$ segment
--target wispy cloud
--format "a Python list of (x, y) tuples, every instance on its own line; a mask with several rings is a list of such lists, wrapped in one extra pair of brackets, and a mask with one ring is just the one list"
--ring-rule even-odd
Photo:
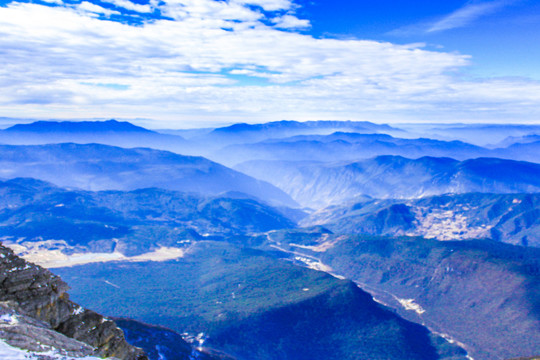
[(466, 26), (484, 16), (495, 12), (510, 4), (510, 2), (506, 0), (502, 1), (478, 2), (472, 2), (457, 10), (440, 20), (431, 25), (425, 32), (437, 32)]
[(495, 13), (503, 8), (511, 5), (519, 0), (494, 0), (490, 1), (470, 1), (460, 8), (451, 13), (446, 15), (441, 18), (435, 20), (427, 21), (405, 26), (388, 32), (388, 35), (395, 36), (406, 36), (422, 34), (436, 33), (449, 30), (468, 26), (483, 17)]
[[(293, 29), (310, 23), (294, 15), (294, 2), (285, 0), (170, 0), (150, 3), (168, 19), (153, 19), (137, 26), (111, 20), (95, 17), (97, 13), (105, 14), (104, 5), (100, 8), (85, 3), (53, 7), (30, 3), (12, 3), (0, 9), (0, 110), (4, 116), (79, 117), (139, 117), (169, 119), (191, 119), (203, 117), (217, 119), (336, 118), (372, 119), (385, 114), (444, 114), (455, 119), (464, 119), (463, 113), (476, 117), (484, 108), (500, 114), (537, 113), (540, 108), (540, 83), (523, 80), (465, 80), (454, 73), (469, 64), (469, 56), (424, 49), (421, 44), (404, 46), (385, 42), (362, 40), (318, 39)], [(241, 77), (250, 77), (254, 81), (241, 81)], [(266, 86), (256, 86), (258, 80)], [(283, 17), (283, 22), (272, 20)]]
[(78, 7), (78, 9), (86, 12), (93, 13), (97, 15), (104, 15), (109, 16), (114, 14), (118, 15), (121, 14), (117, 11), (106, 9), (98, 5), (85, 1), (83, 1)]

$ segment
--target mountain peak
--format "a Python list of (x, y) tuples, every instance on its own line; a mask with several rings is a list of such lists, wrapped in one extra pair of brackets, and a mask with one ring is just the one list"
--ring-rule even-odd
[(343, 131), (350, 130), (374, 132), (385, 131), (398, 131), (400, 130), (387, 125), (377, 124), (365, 121), (331, 121), (327, 120), (313, 121), (305, 121), (305, 122), (290, 120), (281, 120), (272, 122), (257, 124), (238, 123), (225, 127), (218, 128), (213, 131), (213, 133), (235, 133), (242, 132), (275, 131), (307, 131), (307, 133), (312, 133), (313, 131), (328, 130)]
[(105, 121), (39, 121), (28, 124), (18, 124), (8, 128), (4, 131), (11, 132), (40, 133), (89, 133), (112, 132), (128, 132), (153, 133), (153, 131), (135, 125), (128, 122), (112, 119)]

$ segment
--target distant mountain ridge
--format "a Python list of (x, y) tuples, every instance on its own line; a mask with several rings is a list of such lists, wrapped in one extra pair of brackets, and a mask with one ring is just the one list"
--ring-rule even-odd
[[(501, 148), (507, 147), (516, 144), (523, 144), (540, 141), (540, 134), (531, 134), (530, 135), (520, 136), (509, 136), (502, 141), (496, 144), (496, 147)], [(540, 133), (540, 129), (539, 127), (538, 132)]]
[(431, 138), (446, 139), (451, 138), (485, 146), (492, 145), (503, 141), (510, 136), (517, 137), (525, 136), (533, 134), (540, 134), (540, 125), (534, 124), (462, 124), (425, 124), (423, 127), (418, 124), (410, 126), (404, 126), (404, 128), (415, 133), (419, 130), (421, 134)]
[[(413, 134), (388, 125), (351, 121), (278, 121), (260, 124), (248, 124), (242, 123), (220, 128), (198, 129), (157, 132), (127, 122), (110, 119), (106, 121), (38, 121), (33, 123), (15, 125), (0, 132), (0, 143), (15, 145), (34, 145), (71, 142), (83, 144), (94, 143), (131, 148), (138, 147), (147, 147), (189, 155), (202, 155), (229, 166), (250, 160), (325, 161), (353, 161), (381, 155), (397, 155), (412, 158), (424, 156), (449, 157), (461, 160), (480, 157), (497, 157), (535, 162), (540, 162), (540, 147), (534, 135), (524, 136), (514, 144), (511, 139), (507, 139), (507, 148), (490, 149), (455, 140), (436, 140), (428, 138), (414, 138)], [(190, 140), (184, 139), (180, 134), (186, 134)], [(465, 128), (472, 131), (477, 128)]]
[(18, 124), (4, 130), (0, 131), (0, 143), (12, 145), (37, 145), (67, 143), (89, 144), (96, 143), (113, 146), (118, 146), (127, 148), (144, 147), (190, 154), (190, 145), (185, 139), (178, 135), (163, 134), (123, 121), (110, 120), (106, 121), (40, 121), (28, 124)]
[(290, 130), (292, 131), (299, 130), (310, 129), (314, 130), (319, 129), (325, 130), (334, 129), (350, 129), (372, 131), (401, 131), (401, 130), (385, 124), (377, 124), (366, 121), (333, 121), (329, 120), (309, 121), (299, 122), (301, 121), (287, 120), (280, 121), (277, 121), (259, 124), (254, 124), (240, 123), (215, 129), (212, 133), (235, 133), (258, 132), (265, 131), (283, 134)]
[(531, 162), (540, 163), (540, 140), (538, 141), (532, 141), (518, 142), (511, 145), (505, 148), (494, 149), (492, 154), (505, 158), (513, 158)]
[(493, 158), (480, 158), (462, 161), (446, 158), (423, 157), (418, 159), (409, 159), (398, 156), (379, 156), (371, 159), (354, 162), (332, 163), (268, 161), (251, 161), (239, 165), (234, 168), (254, 177), (268, 181), (286, 192), (301, 205), (316, 208), (320, 208), (349, 201), (355, 197), (363, 195), (375, 198), (413, 198), (450, 193), (462, 193), (475, 192), (500, 193), (540, 192), (540, 164)]
[(82, 144), (64, 143), (60, 144), (24, 146), (0, 145), (0, 178), (31, 177), (51, 182), (62, 187), (74, 187), (90, 190), (130, 190), (153, 187), (188, 192), (198, 192), (204, 194), (217, 194), (229, 191), (237, 191), (249, 194), (267, 202), (295, 207), (295, 202), (280, 190), (265, 182), (258, 180), (201, 157), (185, 156), (169, 152), (142, 148), (127, 149), (99, 144)]
[(2, 131), (14, 133), (20, 132), (31, 133), (92, 133), (115, 132), (120, 132), (125, 133), (129, 132), (136, 133), (156, 133), (156, 132), (140, 127), (128, 122), (111, 119), (106, 121), (39, 121), (28, 124), (18, 124), (10, 127)]
[(339, 131), (363, 133), (400, 133), (402, 130), (386, 125), (382, 125), (369, 122), (355, 121), (305, 121), (305, 122), (286, 120), (257, 124), (239, 123), (224, 127), (217, 128), (210, 132), (194, 139), (194, 140), (213, 141), (223, 146), (238, 143), (253, 143), (274, 138), (282, 138), (299, 135), (324, 135)]
[(320, 135), (300, 135), (282, 138), (267, 139), (260, 142), (230, 145), (216, 152), (212, 157), (228, 165), (253, 160), (319, 161), (325, 162), (348, 161), (356, 161), (382, 155), (388, 155), (403, 156), (409, 158), (416, 158), (425, 156), (440, 157), (449, 157), (462, 160), (484, 156), (488, 156), (493, 152), (484, 148), (459, 141), (443, 141), (424, 138), (410, 139), (397, 138), (386, 134), (363, 134), (351, 132), (335, 132), (330, 134)]

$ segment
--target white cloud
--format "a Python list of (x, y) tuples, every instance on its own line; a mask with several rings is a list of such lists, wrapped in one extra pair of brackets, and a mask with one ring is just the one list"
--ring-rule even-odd
[(208, 22), (229, 20), (236, 21), (251, 22), (259, 20), (263, 15), (257, 11), (254, 11), (244, 6), (244, 2), (236, 1), (191, 0), (169, 0), (161, 9), (164, 14), (178, 20), (195, 19), (209, 21)]
[(43, 0), (44, 2), (53, 4), (62, 5), (63, 3), (63, 1), (61, 0)]
[(148, 13), (152, 12), (152, 6), (148, 5), (146, 5), (136, 4), (128, 0), (104, 0), (104, 2), (106, 2), (114, 5), (114, 6), (128, 10), (134, 11), (140, 13)]
[(295, 7), (291, 0), (232, 0), (237, 3), (243, 4), (259, 6), (265, 10), (268, 11), (289, 10)]
[[(141, 117), (166, 119), (193, 118), (251, 119), (308, 118), (357, 118), (369, 119), (392, 116), (447, 116), (457, 120), (472, 116), (540, 115), (540, 83), (523, 80), (467, 80), (453, 74), (469, 64), (469, 57), (461, 54), (427, 51), (419, 44), (406, 46), (366, 40), (320, 39), (266, 25), (261, 20), (267, 20), (260, 11), (243, 6), (244, 1), (175, 0), (160, 6), (160, 10), (179, 20), (158, 20), (138, 26), (102, 20), (89, 15), (87, 11), (99, 13), (97, 8), (81, 5), (76, 8), (43, 6), (30, 3), (12, 3), (0, 9), (0, 61), (0, 108), (4, 116), (83, 117)], [(231, 75), (241, 75), (267, 82), (259, 86)], [(268, 1), (265, 6), (284, 7), (288, 4)]]
[(283, 16), (276, 18), (272, 19), (273, 24), (274, 23), (277, 28), (284, 29), (298, 29), (309, 28), (311, 23), (307, 20), (303, 19), (298, 19), (297, 17), (290, 15), (283, 15)]

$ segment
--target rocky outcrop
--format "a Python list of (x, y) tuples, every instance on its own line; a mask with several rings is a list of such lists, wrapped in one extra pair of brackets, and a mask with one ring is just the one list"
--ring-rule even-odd
[(68, 285), (57, 276), (45, 269), (25, 261), (17, 256), (9, 249), (0, 244), (0, 337), (13, 346), (37, 352), (52, 350), (65, 355), (77, 357), (91, 355), (103, 357), (112, 357), (124, 360), (140, 360), (147, 359), (142, 350), (127, 344), (122, 330), (118, 328), (114, 322), (90, 310), (85, 309), (70, 300), (67, 293)]

